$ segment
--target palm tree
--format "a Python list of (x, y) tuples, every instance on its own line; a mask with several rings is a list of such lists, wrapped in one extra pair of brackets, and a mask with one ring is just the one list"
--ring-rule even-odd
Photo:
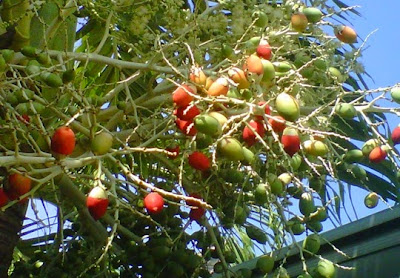
[[(363, 43), (344, 45), (333, 34), (333, 29), (346, 24), (346, 13), (358, 12), (340, 1), (324, 1), (310, 14), (302, 9), (316, 5), (315, 1), (194, 1), (59, 1), (31, 2), (27, 0), (2, 1), (3, 41), (0, 59), (1, 76), (0, 163), (4, 184), (2, 194), (10, 199), (0, 212), (1, 276), (59, 277), (62, 272), (67, 277), (172, 277), (208, 277), (210, 268), (230, 276), (229, 266), (293, 243), (295, 228), (320, 232), (321, 211), (328, 211), (330, 221), (340, 226), (340, 207), (343, 203), (346, 185), (357, 186), (378, 194), (385, 200), (397, 200), (397, 150), (393, 147), (385, 116), (394, 111), (378, 105), (390, 88), (370, 91), (363, 79), (364, 73), (357, 61)], [(55, 207), (55, 222), (51, 215), (22, 225), (27, 206), (26, 197), (46, 208)], [(368, 158), (366, 149), (360, 150), (361, 144), (371, 138), (381, 155), (388, 154), (388, 159), (379, 162)], [(292, 143), (298, 139), (302, 142), (300, 150), (282, 141), (285, 136)], [(260, 44), (264, 50), (264, 60), (252, 55)], [(156, 192), (154, 200), (144, 199), (150, 191)], [(284, 123), (284, 135), (273, 126)], [(305, 196), (315, 199), (319, 207), (306, 201)], [(97, 206), (108, 207), (106, 215)], [(165, 208), (161, 204), (157, 194), (163, 197)], [(301, 27), (308, 15), (308, 25)], [(285, 118), (278, 121), (277, 113)], [(262, 66), (260, 76), (256, 67)]]

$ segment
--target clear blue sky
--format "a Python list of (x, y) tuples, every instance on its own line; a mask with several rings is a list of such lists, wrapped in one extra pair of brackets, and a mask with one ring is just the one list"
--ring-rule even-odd
[[(398, 30), (399, 22), (400, 0), (388, 0), (384, 1), (370, 0), (342, 0), (349, 5), (359, 5), (362, 7), (357, 10), (362, 14), (362, 18), (350, 13), (348, 17), (352, 26), (362, 38), (366, 38), (372, 31), (378, 29), (369, 39), (366, 45), (366, 49), (363, 53), (361, 60), (367, 71), (373, 77), (373, 81), (366, 76), (366, 80), (370, 88), (390, 86), (400, 82), (400, 33)], [(366, 193), (365, 191), (354, 189), (353, 199), (359, 218), (386, 208), (388, 207), (381, 202), (377, 208), (370, 210), (364, 207), (363, 200)], [(40, 213), (40, 217), (43, 219), (47, 218), (45, 211), (41, 205), (40, 201), (36, 200), (37, 209)], [(50, 216), (54, 216), (55, 210), (47, 206), (47, 210)], [(31, 208), (27, 217), (36, 218)], [(392, 118), (391, 126), (397, 125), (400, 121), (396, 122), (396, 118)], [(54, 218), (51, 221), (43, 224), (56, 223)], [(328, 226), (327, 224), (324, 231)]]

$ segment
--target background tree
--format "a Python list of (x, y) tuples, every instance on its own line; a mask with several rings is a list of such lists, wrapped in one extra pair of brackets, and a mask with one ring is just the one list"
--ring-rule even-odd
[[(8, 1), (1, 1), (2, 39), (0, 103), (1, 107), (0, 141), (3, 184), (1, 193), (0, 260), (2, 278), (8, 273), (15, 277), (60, 277), (209, 277), (212, 269), (227, 276), (247, 277), (252, 270), (230, 271), (229, 265), (245, 261), (266, 250), (254, 272), (273, 272), (284, 278), (284, 261), (274, 261), (274, 251), (295, 241), (296, 237), (307, 230), (309, 243), (299, 247), (305, 270), (318, 278), (323, 268), (334, 272), (335, 266), (321, 259), (321, 268), (308, 270), (304, 254), (318, 253), (319, 234), (326, 219), (337, 225), (341, 224), (340, 209), (343, 204), (346, 185), (362, 187), (370, 192), (365, 204), (372, 208), (379, 198), (397, 200), (398, 151), (392, 146), (400, 141), (397, 129), (390, 132), (385, 118), (387, 113), (398, 113), (396, 109), (379, 106), (392, 88), (367, 89), (362, 78), (363, 68), (357, 61), (363, 45), (352, 28), (341, 23), (346, 12), (358, 13), (340, 1), (285, 1), (68, 1)], [(57, 207), (57, 230), (54, 234), (35, 236), (18, 242), (28, 197)], [(394, 101), (400, 101), (399, 90), (394, 87), (391, 94)], [(30, 224), (32, 233), (41, 228), (39, 223)]]

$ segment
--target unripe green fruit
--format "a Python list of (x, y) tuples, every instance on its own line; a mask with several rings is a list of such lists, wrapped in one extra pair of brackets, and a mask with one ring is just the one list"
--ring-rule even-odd
[(247, 216), (248, 216), (244, 208), (240, 206), (236, 206), (235, 209), (235, 221), (234, 219), (235, 224), (242, 225), (246, 222)]
[(393, 100), (397, 103), (400, 103), (400, 87), (396, 87), (392, 88), (391, 92), (391, 96)]
[(314, 7), (308, 7), (304, 9), (302, 11), (307, 18), (310, 23), (316, 23), (320, 20), (323, 15), (321, 11), (318, 9)]
[(237, 139), (230, 137), (229, 138), (225, 138), (221, 140), (218, 144), (218, 152), (229, 160), (234, 161), (239, 161), (244, 159), (244, 155), (243, 148), (241, 144)]
[(291, 166), (293, 169), (294, 170), (298, 170), (302, 162), (302, 157), (298, 154), (294, 154), (296, 155), (293, 155), (290, 161)]
[(225, 270), (224, 269), (222, 262), (218, 262), (214, 265), (213, 269), (215, 273), (221, 273)]
[(275, 68), (273, 64), (268, 60), (262, 59), (261, 61), (262, 63), (264, 72), (261, 81), (264, 82), (271, 82), (275, 77)]
[(333, 67), (329, 67), (328, 70), (331, 75), (340, 83), (344, 82), (344, 78), (340, 71), (337, 68)]
[(205, 134), (199, 133), (196, 137), (196, 147), (197, 149), (201, 149), (206, 148), (213, 143), (213, 140), (211, 136)]
[(308, 236), (307, 236), (303, 242), (303, 249), (313, 254), (315, 254), (319, 251), (320, 247), (320, 238), (318, 234), (312, 234)]
[(364, 202), (364, 203), (366, 207), (372, 209), (370, 208), (375, 208), (378, 204), (379, 200), (379, 196), (375, 192), (371, 192), (365, 197)]
[(224, 43), (223, 45), (222, 43), (221, 52), (223, 57), (227, 58), (231, 58), (233, 55), (233, 51), (234, 51), (232, 47), (229, 45)]
[(321, 259), (318, 263), (316, 270), (315, 270), (318, 276), (318, 277), (327, 278), (331, 278), (335, 277), (336, 270), (334, 264), (330, 261), (325, 259)]
[(255, 11), (253, 14), (253, 18), (258, 20), (255, 21), (255, 26), (262, 28), (266, 26), (268, 22), (268, 18), (267, 14), (261, 11)]
[(317, 221), (322, 222), (326, 220), (327, 220), (328, 216), (325, 207), (317, 206), (317, 209), (315, 215), (310, 219), (313, 221)]
[(273, 194), (278, 195), (282, 194), (284, 190), (284, 186), (281, 180), (280, 180), (275, 176), (274, 178), (270, 179), (269, 180), (270, 187)]
[(246, 164), (246, 163), (250, 165), (251, 164), (255, 161), (256, 156), (255, 155), (251, 150), (246, 147), (243, 147), (244, 160), (245, 164)]
[(212, 136), (214, 136), (220, 133), (221, 129), (221, 127), (218, 120), (211, 116), (206, 114), (201, 115), (197, 116), (194, 119), (194, 124), (197, 130), (202, 133)]
[(327, 69), (327, 65), (328, 67), (326, 60), (325, 60), (321, 58), (317, 59), (316, 59), (313, 63), (316, 68), (322, 71), (326, 71)]
[(23, 115), (28, 114), (29, 108), (29, 104), (27, 103), (20, 103), (15, 107), (17, 108), (15, 108), (17, 112), (21, 115)]
[(0, 72), (4, 72), (7, 66), (6, 62), (2, 55), (0, 55)]
[(345, 155), (344, 153), (343, 159), (344, 161), (349, 163), (360, 162), (362, 159), (364, 155), (362, 151), (358, 149), (352, 149), (354, 150), (349, 150)]
[(370, 139), (364, 143), (361, 150), (364, 156), (368, 156), (372, 150), (376, 147), (377, 147), (379, 142), (375, 139)]
[(300, 114), (300, 108), (298, 103), (296, 99), (292, 96), (286, 93), (280, 93), (277, 97), (275, 103), (275, 107), (279, 114), (287, 120), (291, 121), (295, 121), (299, 118)]
[(5, 49), (1, 50), (2, 55), (6, 63), (8, 63), (12, 61), (14, 57), (15, 52), (13, 50), (9, 49)]
[(61, 87), (63, 84), (62, 80), (57, 74), (46, 72), (42, 72), (40, 75), (41, 78), (44, 82), (47, 85), (54, 88)]
[(269, 255), (263, 255), (259, 257), (257, 261), (256, 266), (261, 273), (264, 274), (270, 273), (273, 270), (274, 266), (274, 258)]
[(349, 103), (339, 103), (335, 108), (335, 112), (341, 117), (345, 119), (350, 119), (354, 118), (357, 114), (357, 112), (353, 105)]
[(279, 267), (275, 272), (273, 277), (276, 278), (290, 278), (290, 277), (287, 271), (284, 267)]
[(254, 192), (254, 195), (256, 204), (261, 205), (266, 204), (264, 203), (268, 202), (268, 198), (269, 186), (265, 184), (258, 184)]
[(242, 268), (238, 270), (237, 273), (239, 276), (237, 277), (246, 278), (251, 278), (252, 274), (252, 270), (251, 270), (247, 268)]
[(307, 216), (316, 211), (316, 207), (315, 206), (313, 197), (311, 193), (305, 192), (300, 196), (299, 207), (300, 211), (303, 215)]
[(358, 165), (354, 164), (349, 167), (349, 169), (352, 175), (356, 178), (360, 180), (365, 180), (367, 176), (367, 174), (364, 168)]
[(41, 64), (47, 66), (45, 65), (50, 65), (51, 61), (50, 56), (49, 58), (48, 54), (44, 53), (39, 53), (36, 58), (37, 61)]
[(218, 112), (212, 111), (213, 112), (209, 112), (208, 115), (216, 119), (219, 123), (221, 127), (225, 125), (224, 124), (228, 121), (226, 117), (222, 114)]
[(276, 72), (285, 73), (291, 70), (292, 69), (292, 65), (287, 62), (274, 62), (272, 63)]
[(76, 75), (74, 69), (70, 69), (65, 71), (64, 71), (62, 75), (62, 80), (64, 84), (66, 84), (74, 80)]
[(323, 226), (322, 226), (321, 222), (312, 220), (313, 221), (310, 221), (306, 223), (306, 227), (310, 230), (317, 233), (321, 232), (323, 230)]
[(255, 226), (251, 225), (247, 226), (246, 227), (246, 233), (250, 239), (254, 240), (261, 244), (265, 244), (267, 241), (267, 235), (259, 228)]
[(32, 46), (26, 46), (21, 49), (21, 52), (24, 56), (32, 58), (36, 57), (37, 53), (36, 55), (36, 48)]
[(96, 135), (93, 139), (91, 143), (91, 148), (94, 154), (95, 153), (97, 155), (102, 155), (108, 152), (111, 147), (113, 143), (113, 137), (110, 133), (103, 131), (102, 132)]

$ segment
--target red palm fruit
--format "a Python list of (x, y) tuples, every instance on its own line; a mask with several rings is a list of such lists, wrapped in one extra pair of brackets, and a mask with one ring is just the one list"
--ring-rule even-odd
[(244, 89), (249, 88), (250, 84), (248, 80), (244, 71), (238, 68), (234, 67), (235, 68), (231, 68), (228, 72), (229, 77), (236, 83), (238, 83), (237, 89)]
[(190, 80), (194, 83), (199, 86), (205, 86), (206, 84), (207, 77), (204, 72), (203, 72), (201, 68), (197, 67), (193, 67), (191, 70), (190, 75)]
[(8, 203), (9, 199), (5, 192), (4, 193), (4, 189), (2, 188), (0, 188), (0, 207), (2, 207), (6, 205)]
[(26, 124), (28, 124), (30, 122), (30, 118), (29, 115), (25, 114), (22, 115), (17, 117), (20, 121)]
[(257, 47), (256, 52), (258, 56), (264, 59), (269, 60), (271, 59), (272, 52), (271, 47), (267, 41), (263, 39), (262, 39)]
[(273, 130), (274, 132), (278, 133), (282, 133), (283, 131), (286, 127), (285, 121), (287, 121), (281, 116), (276, 116), (274, 117), (269, 119), (268, 122)]
[[(244, 127), (242, 135), (244, 141), (250, 146), (254, 145), (257, 139), (256, 134), (247, 126)], [(264, 127), (262, 123), (257, 121), (250, 121), (249, 124), (260, 136), (260, 137), (264, 137), (265, 133), (265, 131)]]
[(288, 154), (292, 157), (295, 153), (299, 151), (300, 147), (300, 138), (296, 130), (292, 128), (285, 128), (282, 135), (281, 140), (281, 142), (286, 153)]
[(375, 163), (379, 163), (384, 160), (385, 160), (386, 156), (387, 156), (387, 152), (384, 150), (379, 146), (377, 146), (370, 152), (369, 157), (370, 162)]
[[(200, 219), (205, 213), (205, 209), (201, 207), (199, 207), (199, 205), (197, 202), (188, 200), (187, 202), (186, 200), (186, 204), (190, 206), (197, 207), (195, 208), (191, 208), (189, 215), (189, 218), (196, 221)], [(188, 196), (191, 197), (196, 198), (201, 200), (202, 199), (200, 195), (196, 193), (193, 193)]]
[(351, 44), (356, 42), (357, 40), (357, 34), (355, 31), (355, 30), (348, 26), (342, 26), (344, 25), (336, 27), (334, 31), (336, 36), (341, 42)]
[(260, 76), (261, 75), (263, 74), (263, 65), (261, 59), (256, 55), (250, 55), (246, 60), (245, 64), (244, 64), (243, 68), (245, 71), (246, 72), (252, 73)]
[(25, 177), (25, 176), (18, 173), (15, 173), (8, 176), (8, 182), (5, 184), (4, 191), (10, 200), (15, 200), (19, 198), (21, 196), (27, 193), (31, 190), (31, 180), (29, 177)]
[(174, 113), (179, 119), (187, 121), (193, 120), (194, 117), (200, 114), (200, 111), (197, 106), (193, 104), (185, 107), (178, 107), (174, 112)]
[(396, 127), (393, 131), (391, 135), (391, 139), (392, 139), (394, 145), (399, 144), (400, 142), (400, 126)]
[(51, 150), (57, 154), (68, 155), (72, 153), (75, 147), (75, 141), (76, 143), (75, 135), (72, 129), (66, 126), (62, 126), (57, 129), (53, 135), (51, 139)]
[(260, 121), (264, 120), (263, 114), (265, 114), (270, 115), (271, 113), (271, 109), (269, 105), (264, 101), (260, 101), (257, 105), (260, 107), (264, 106), (264, 111), (260, 113), (262, 115), (257, 115), (255, 116), (256, 120)]
[(197, 131), (194, 125), (193, 121), (188, 121), (182, 120), (178, 118), (175, 121), (177, 128), (184, 134), (188, 136), (192, 136), (196, 135)]
[(227, 79), (223, 77), (221, 77), (214, 81), (210, 86), (207, 92), (208, 95), (211, 96), (218, 96), (223, 95), (224, 97), (227, 93), (229, 89), (229, 84)]
[(184, 84), (180, 86), (172, 93), (172, 98), (174, 103), (179, 107), (184, 107), (188, 106), (190, 102), (194, 99), (192, 95), (191, 95), (188, 93), (195, 94), (197, 91), (195, 86)]
[(169, 158), (174, 159), (177, 157), (178, 157), (180, 149), (179, 145), (175, 145), (177, 146), (171, 146), (166, 148), (166, 151), (173, 153), (173, 155), (168, 155)]
[(89, 212), (94, 219), (97, 220), (104, 216), (105, 212), (106, 213), (109, 202), (106, 191), (102, 188), (98, 186), (95, 186), (90, 192), (86, 200), (86, 205), (89, 211)]
[(201, 207), (198, 208), (192, 209), (191, 209), (189, 213), (189, 217), (192, 221), (193, 220), (197, 221), (201, 219), (205, 213), (205, 209)]
[(157, 214), (161, 212), (163, 210), (164, 206), (164, 202), (163, 198), (160, 194), (156, 192), (151, 192), (153, 193), (149, 193), (144, 199), (144, 205), (146, 209), (149, 214)]
[(209, 169), (210, 167), (210, 161), (208, 157), (204, 154), (198, 151), (196, 151), (189, 155), (188, 159), (189, 165), (193, 168), (201, 171), (205, 171)]

